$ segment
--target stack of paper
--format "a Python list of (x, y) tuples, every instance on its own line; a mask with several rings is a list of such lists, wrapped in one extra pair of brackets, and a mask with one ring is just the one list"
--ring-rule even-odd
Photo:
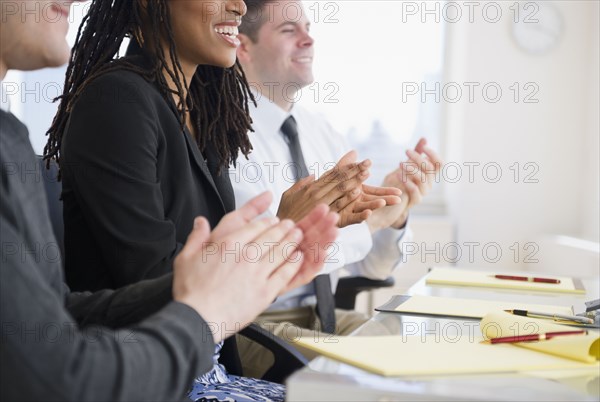
[[(600, 359), (600, 333), (596, 330), (584, 335), (561, 336), (547, 340), (535, 342), (521, 342), (509, 345), (515, 346), (587, 363), (594, 363)], [(480, 326), (483, 336), (487, 339), (506, 336), (524, 335), (577, 330), (576, 328), (555, 324), (547, 320), (516, 316), (507, 313), (499, 312), (487, 314), (481, 321)]]
[(482, 334), (470, 334), (453, 337), (451, 331), (440, 330), (438, 334), (410, 336), (353, 337), (335, 336), (324, 338), (298, 338), (297, 344), (329, 357), (384, 376), (409, 376), (507, 372), (541, 370), (558, 370), (597, 367), (600, 356), (600, 338), (597, 331), (591, 334), (559, 337), (544, 341), (514, 344), (489, 344), (484, 341), (485, 337), (494, 336), (524, 335), (534, 333), (560, 330), (564, 331), (566, 327), (539, 320), (499, 312), (486, 315), (480, 323)]

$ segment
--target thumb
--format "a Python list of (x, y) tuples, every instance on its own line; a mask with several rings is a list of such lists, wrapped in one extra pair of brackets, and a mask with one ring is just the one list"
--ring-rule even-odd
[(348, 164), (353, 163), (356, 161), (357, 157), (357, 152), (354, 150), (347, 152), (338, 162), (336, 166), (340, 167), (344, 166)]
[(206, 218), (202, 217), (197, 217), (194, 221), (194, 225), (192, 230), (188, 236), (187, 240), (181, 252), (182, 255), (190, 256), (202, 249), (205, 242), (208, 241), (210, 233), (210, 226)]

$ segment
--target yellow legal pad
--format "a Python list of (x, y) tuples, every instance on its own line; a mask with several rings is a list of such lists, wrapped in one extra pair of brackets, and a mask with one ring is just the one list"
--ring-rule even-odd
[[(431, 285), (446, 285), (497, 288), (524, 290), (529, 290), (558, 293), (569, 293), (586, 294), (585, 289), (581, 286), (577, 286), (573, 278), (553, 275), (549, 276), (541, 274), (537, 275), (561, 280), (560, 284), (553, 284), (533, 282), (500, 279), (494, 278), (494, 274), (505, 274), (501, 272), (478, 271), (436, 267), (429, 272), (426, 277), (426, 284)], [(535, 276), (532, 273), (527, 276)], [(515, 275), (510, 273), (507, 275)]]
[(465, 329), (462, 336), (455, 336), (441, 328), (439, 335), (434, 334), (405, 336), (355, 337), (335, 336), (328, 338), (305, 337), (297, 340), (298, 344), (329, 357), (384, 376), (413, 376), (508, 372), (542, 370), (558, 370), (600, 367), (598, 360), (600, 356), (600, 335), (596, 332), (585, 335), (577, 335), (558, 337), (545, 341), (511, 344), (489, 344), (483, 342), (484, 336), (512, 336), (517, 330), (522, 335), (534, 333), (533, 329), (541, 332), (566, 331), (569, 327), (548, 323), (544, 321), (499, 312), (486, 315), (481, 323), (482, 334), (474, 334)]
[(546, 305), (530, 304), (518, 302), (494, 301), (484, 300), (425, 296), (415, 295), (403, 302), (392, 310), (381, 308), (376, 309), (379, 311), (394, 311), (398, 312), (446, 316), (476, 318), (483, 318), (488, 312), (496, 310), (513, 310), (517, 309), (548, 313), (570, 315), (574, 314), (572, 307)]

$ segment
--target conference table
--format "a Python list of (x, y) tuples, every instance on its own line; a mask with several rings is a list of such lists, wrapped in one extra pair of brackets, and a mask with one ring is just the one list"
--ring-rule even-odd
[[(290, 376), (287, 382), (286, 401), (512, 401), (600, 401), (600, 369), (522, 372), (418, 377), (385, 377), (324, 357), (317, 357), (306, 367)], [(600, 294), (600, 278), (580, 279), (586, 290), (586, 295), (548, 293), (536, 291), (522, 291), (451, 286), (426, 285), (424, 276), (404, 293), (409, 296), (416, 295), (504, 301), (518, 301), (522, 303), (567, 306), (573, 306), (576, 313), (585, 311), (585, 301), (598, 299)], [(479, 320), (398, 313), (379, 312), (350, 336), (370, 336), (433, 333), (442, 332), (450, 337), (479, 331)]]

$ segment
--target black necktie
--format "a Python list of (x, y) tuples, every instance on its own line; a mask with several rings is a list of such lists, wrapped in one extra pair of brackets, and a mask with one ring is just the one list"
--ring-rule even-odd
[(282, 125), (281, 130), (283, 133), (290, 151), (294, 168), (294, 181), (297, 181), (309, 175), (300, 145), (298, 135), (297, 125), (293, 116), (289, 116)]
[[(335, 333), (336, 320), (335, 319), (335, 303), (332, 291), (330, 278), (328, 274), (323, 274), (316, 277), (312, 282), (317, 300), (316, 310), (321, 322), (321, 328), (322, 332), (331, 333)], [(299, 142), (297, 126), (296, 122), (293, 116), (289, 116), (284, 122), (281, 128), (289, 148), (294, 166), (295, 182), (309, 174)]]

